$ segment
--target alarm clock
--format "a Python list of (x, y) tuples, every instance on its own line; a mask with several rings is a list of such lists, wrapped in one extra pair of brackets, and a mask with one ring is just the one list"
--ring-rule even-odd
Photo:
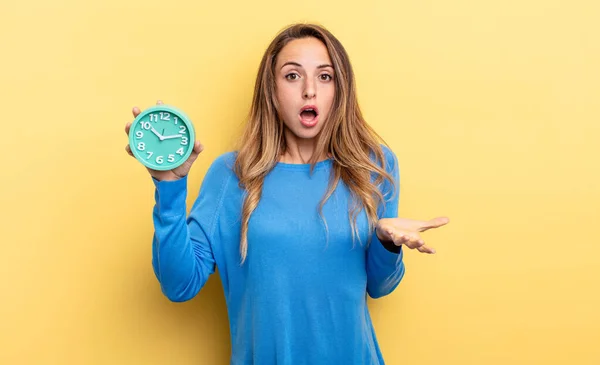
[(148, 168), (162, 171), (174, 169), (184, 163), (193, 151), (195, 140), (195, 135), (192, 121), (180, 110), (170, 105), (156, 105), (145, 110), (137, 116), (130, 127), (129, 138), (130, 148), (135, 158)]

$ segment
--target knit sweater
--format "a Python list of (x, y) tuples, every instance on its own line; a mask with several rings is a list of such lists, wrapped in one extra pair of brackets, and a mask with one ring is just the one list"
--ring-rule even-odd
[[(367, 297), (377, 298), (392, 293), (405, 273), (402, 248), (380, 241), (374, 232), (369, 242), (368, 221), (363, 209), (357, 218), (358, 235), (354, 241), (348, 213), (352, 203), (349, 189), (341, 180), (319, 215), (318, 206), (326, 191), (334, 162), (330, 159), (318, 162), (311, 173), (309, 164), (278, 163), (265, 177), (260, 202), (249, 219), (247, 260), (242, 264), (240, 256), (241, 214), (245, 191), (239, 187), (238, 179), (233, 170), (236, 152), (229, 152), (218, 156), (208, 169), (189, 215), (186, 211), (187, 176), (175, 181), (153, 181), (155, 185), (154, 228), (152, 265), (164, 295), (174, 302), (190, 300), (198, 293), (217, 268), (224, 290), (228, 313), (232, 353), (230, 363), (234, 365), (338, 365), (384, 364), (368, 310)], [(386, 160), (386, 169), (393, 176), (396, 187), (394, 195), (387, 181), (379, 187), (388, 200), (378, 208), (379, 218), (398, 217), (399, 170), (396, 157), (389, 148), (382, 146)]]

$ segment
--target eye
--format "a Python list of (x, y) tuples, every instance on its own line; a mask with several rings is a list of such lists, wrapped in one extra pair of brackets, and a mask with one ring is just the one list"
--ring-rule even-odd
[(322, 81), (330, 81), (332, 80), (332, 76), (328, 74), (323, 74), (318, 77), (320, 77)]
[(291, 73), (289, 74), (288, 74), (284, 77), (288, 80), (292, 80), (290, 81), (297, 80), (300, 76), (296, 73)]

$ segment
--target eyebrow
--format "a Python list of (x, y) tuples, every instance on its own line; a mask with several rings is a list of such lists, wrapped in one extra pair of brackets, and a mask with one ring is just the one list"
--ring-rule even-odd
[[(303, 67), (302, 65), (296, 62), (291, 61), (289, 62), (285, 62), (287, 63), (283, 64), (281, 68), (282, 68), (288, 65), (291, 65), (299, 67)], [(317, 66), (318, 69), (322, 68), (326, 68), (328, 67), (333, 68), (333, 66), (329, 64), (324, 64)]]

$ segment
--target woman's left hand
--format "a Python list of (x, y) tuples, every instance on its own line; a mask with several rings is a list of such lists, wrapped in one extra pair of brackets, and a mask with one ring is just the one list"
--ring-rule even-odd
[(440, 227), (449, 223), (449, 218), (445, 217), (438, 217), (428, 221), (424, 221), (401, 218), (383, 218), (378, 221), (376, 229), (377, 236), (380, 241), (392, 241), (396, 246), (405, 245), (411, 249), (416, 249), (420, 252), (434, 254), (435, 250), (425, 245), (419, 233), (430, 229)]

